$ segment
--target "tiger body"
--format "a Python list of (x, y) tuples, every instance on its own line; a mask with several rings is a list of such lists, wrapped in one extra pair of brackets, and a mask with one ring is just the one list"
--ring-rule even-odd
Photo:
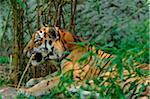
[[(43, 33), (43, 35), (47, 35), (47, 38), (43, 38), (44, 36), (41, 37), (40, 41), (44, 42), (39, 44), (39, 45), (35, 43), (35, 33), (32, 38), (32, 39), (27, 45), (24, 51), (28, 56), (32, 56), (30, 55), (34, 53), (36, 58), (32, 60), (37, 62), (37, 63), (33, 62), (31, 63), (34, 65), (38, 63), (39, 62), (45, 60), (45, 56), (49, 59), (62, 59), (61, 64), (61, 74), (39, 81), (39, 83), (30, 88), (24, 89), (23, 91), (27, 94), (31, 94), (37, 96), (42, 95), (48, 93), (53, 89), (57, 87), (62, 86), (62, 83), (65, 87), (65, 81), (63, 83), (62, 78), (65, 77), (67, 78), (66, 82), (70, 79), (74, 80), (73, 81), (72, 84), (66, 86), (66, 87), (70, 88), (70, 86), (75, 85), (73, 86), (78, 86), (77, 90), (78, 89), (82, 86), (86, 85), (86, 83), (88, 83), (93, 82), (88, 86), (93, 86), (95, 85), (93, 80), (98, 78), (103, 77), (103, 82), (99, 83), (102, 85), (106, 85), (107, 86), (112, 84), (106, 80), (108, 80), (108, 78), (114, 78), (118, 75), (119, 75), (117, 71), (117, 65), (112, 63), (112, 61), (117, 57), (114, 55), (112, 55), (104, 52), (100, 50), (98, 50), (93, 46), (88, 45), (82, 46), (75, 44), (76, 41), (74, 36), (71, 33), (67, 32), (63, 32), (62, 34), (62, 31), (56, 27), (52, 28), (46, 27), (42, 27), (38, 33)], [(119, 85), (123, 90), (125, 92), (127, 92), (129, 87), (130, 87), (132, 82), (137, 81), (138, 83), (137, 87), (129, 91), (134, 94), (126, 96), (129, 98), (133, 96), (137, 96), (142, 84), (144, 84), (145, 88), (145, 91), (140, 94), (143, 95), (148, 96), (149, 94), (149, 88), (148, 84), (150, 83), (149, 76), (145, 76), (141, 77), (140, 76), (136, 76), (136, 72), (133, 70), (129, 71), (125, 69), (124, 69), (123, 73), (124, 79), (125, 81), (120, 80), (120, 78), (115, 78), (118, 80), (116, 80)], [(149, 68), (147, 64), (142, 64), (134, 67), (136, 68), (134, 69), (139, 68), (146, 70)], [(70, 51), (69, 55), (68, 55), (64, 57), (63, 58), (65, 51)], [(36, 56), (41, 56), (40, 61), (36, 61), (38, 57)], [(45, 43), (46, 41), (52, 43)], [(46, 45), (49, 48), (45, 48)], [(40, 55), (36, 55), (38, 53), (40, 53)], [(133, 76), (130, 79), (129, 76)], [(100, 91), (100, 89), (96, 88), (96, 89)], [(82, 41), (84, 40), (79, 40)]]

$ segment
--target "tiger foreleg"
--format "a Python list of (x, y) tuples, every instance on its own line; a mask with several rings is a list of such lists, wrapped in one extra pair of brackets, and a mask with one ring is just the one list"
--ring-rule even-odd
[(30, 88), (26, 89), (21, 89), (21, 93), (22, 91), (25, 95), (29, 96), (28, 95), (38, 96), (43, 95), (49, 93), (52, 88), (56, 86), (58, 86), (58, 85), (60, 81), (60, 76), (56, 76), (58, 77), (55, 77), (50, 80), (44, 80)]
[(28, 81), (25, 86), (27, 88), (33, 87), (35, 85), (39, 83), (43, 80), (45, 79), (41, 77), (39, 78), (33, 78)]
[(28, 88), (32, 87), (37, 84), (44, 80), (53, 78), (54, 77), (59, 73), (55, 72), (45, 77), (35, 78), (30, 79), (26, 84), (25, 87)]

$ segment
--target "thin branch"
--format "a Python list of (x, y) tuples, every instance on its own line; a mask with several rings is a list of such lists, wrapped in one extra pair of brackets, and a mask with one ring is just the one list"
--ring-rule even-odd
[(46, 22), (48, 25), (48, 21), (49, 19), (48, 18), (50, 17), (50, 25), (51, 23), (52, 15), (51, 14), (51, 10), (52, 4), (52, 0), (50, 0), (49, 3), (48, 14), (46, 18)]
[(70, 0), (70, 30), (72, 33), (73, 25), (73, 10), (72, 12), (73, 8), (73, 0)]
[(77, 11), (76, 12), (77, 4), (77, 0), (75, 0), (74, 5), (74, 10), (73, 23), (73, 33), (75, 30), (75, 24)]
[(56, 0), (53, 1), (54, 3), (55, 12), (54, 23), (52, 24), (57, 25), (57, 16), (58, 10), (58, 6), (55, 1)]
[(39, 0), (36, 0), (37, 6), (37, 30), (38, 30), (40, 25), (38, 24), (40, 24), (39, 15)]
[(62, 18), (63, 27), (65, 30), (65, 22), (63, 12), (63, 8), (60, 10), (62, 10), (61, 13), (62, 11), (61, 18), (62, 16), (61, 20)]
[(61, 0), (60, 4), (59, 4), (57, 16), (58, 16), (57, 25), (59, 28), (61, 25), (61, 21), (62, 9), (63, 0)]
[(34, 55), (33, 53), (32, 56), (30, 58), (24, 71), (18, 84), (17, 89), (19, 89), (22, 81), (26, 72), (30, 65), (32, 59)]
[(46, 16), (44, 8), (44, 0), (42, 0), (42, 10), (41, 8), (42, 12), (41, 10), (42, 21), (41, 19), (42, 23), (44, 23), (46, 22)]
[(8, 14), (9, 15), (7, 15), (5, 23), (3, 29), (2, 33), (0, 33), (0, 46), (2, 44), (2, 40), (3, 36), (7, 29), (7, 27), (9, 20), (10, 14), (10, 10)]

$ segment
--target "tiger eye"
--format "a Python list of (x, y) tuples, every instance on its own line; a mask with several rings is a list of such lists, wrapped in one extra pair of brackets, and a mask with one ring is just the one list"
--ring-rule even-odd
[(57, 36), (55, 31), (53, 30), (52, 29), (51, 34), (53, 39), (55, 39)]
[(30, 49), (30, 46), (27, 48)]

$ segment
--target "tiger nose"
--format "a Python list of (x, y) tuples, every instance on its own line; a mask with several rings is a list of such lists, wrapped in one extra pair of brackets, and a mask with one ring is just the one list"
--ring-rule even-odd
[(43, 61), (42, 60), (42, 54), (40, 53), (36, 53), (34, 57), (36, 58), (34, 59), (38, 61), (37, 62)]

